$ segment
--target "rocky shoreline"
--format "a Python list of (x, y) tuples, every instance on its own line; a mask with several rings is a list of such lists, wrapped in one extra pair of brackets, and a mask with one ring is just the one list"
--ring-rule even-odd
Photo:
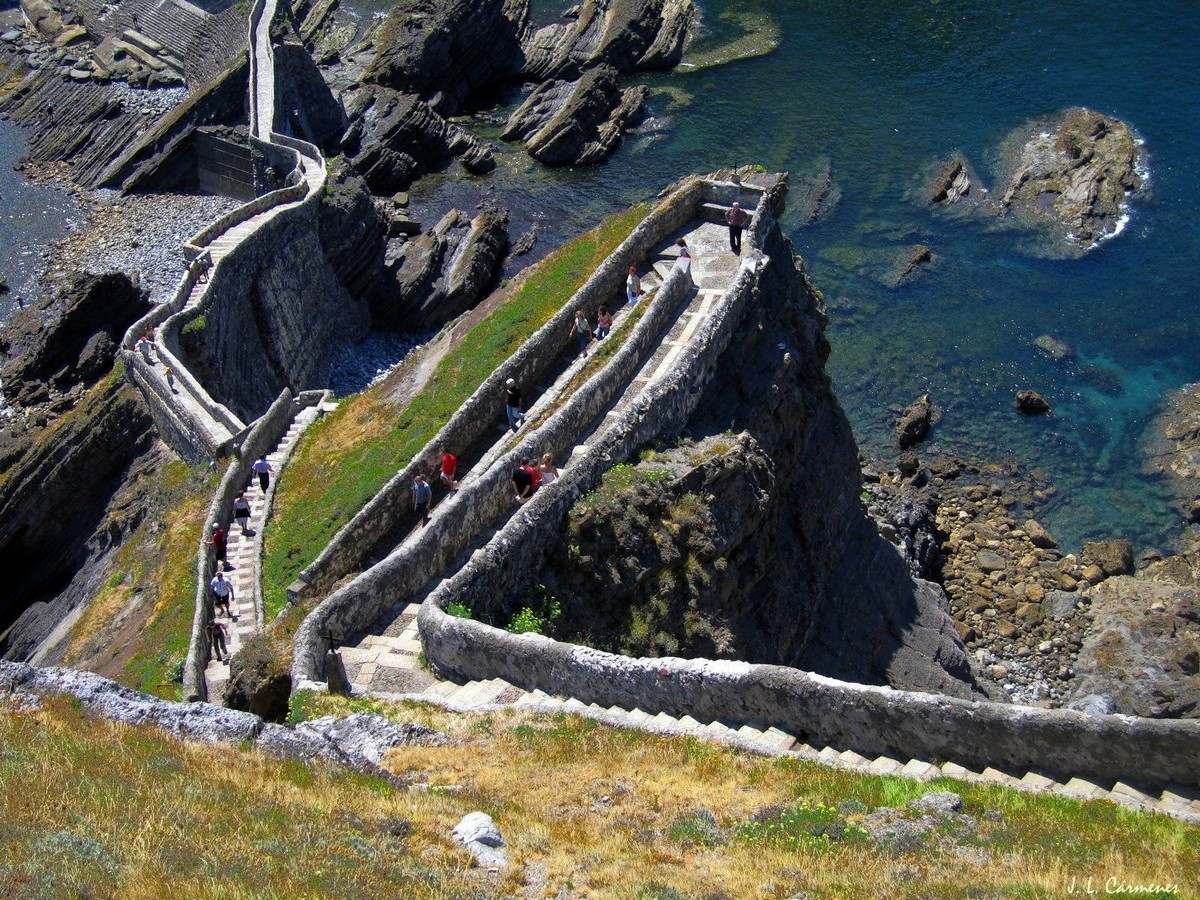
[(1196, 589), (1197, 543), (1184, 537), (1179, 555), (1166, 556), (1150, 549), (1135, 557), (1130, 542), (1118, 539), (1085, 543), (1079, 553), (1068, 553), (1029, 513), (1054, 494), (1056, 489), (1008, 466), (931, 458), (925, 463), (906, 453), (893, 472), (864, 466), (864, 499), (882, 534), (896, 544), (916, 574), (935, 580), (944, 587), (959, 636), (979, 667), (1014, 703), (1156, 717), (1195, 717), (1200, 715), (1200, 679), (1197, 675), (1197, 649), (1200, 645), (1200, 593)]

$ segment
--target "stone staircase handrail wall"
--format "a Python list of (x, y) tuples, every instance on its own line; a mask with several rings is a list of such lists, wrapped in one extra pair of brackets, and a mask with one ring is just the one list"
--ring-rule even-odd
[(1084, 776), (1156, 786), (1173, 783), (1200, 786), (1200, 768), (1196, 764), (1196, 747), (1200, 745), (1200, 721), (1148, 719), (1121, 715), (1091, 715), (1061, 708), (1050, 710), (848, 683), (787, 667), (701, 659), (629, 658), (555, 641), (540, 635), (513, 635), (474, 621), (450, 617), (427, 601), (419, 615), (426, 656), (433, 654), (438, 665), (467, 677), (499, 677), (526, 688), (575, 698), (584, 703), (689, 715), (697, 719), (770, 724), (813, 745), (853, 750), (871, 757), (885, 754), (901, 759), (943, 761), (1007, 771), (1042, 770), (1064, 776)]
[(511, 471), (525, 458), (539, 458), (546, 452), (557, 458), (574, 446), (583, 430), (609, 406), (637, 370), (643, 358), (661, 341), (692, 286), (688, 271), (674, 268), (649, 303), (647, 310), (615, 355), (579, 389), (545, 422), (496, 461), (479, 480), (468, 484), (442, 502), (439, 515), (421, 532), (422, 545), (435, 545), (438, 559), (432, 561), (420, 546), (403, 545), (386, 559), (328, 597), (311, 613), (297, 633), (293, 656), (294, 678), (306, 680), (319, 677), (329, 634), (345, 638), (370, 626), (395, 604), (412, 595), (429, 577), (431, 562), (442, 567), (471, 542), (482, 524), (495, 521), (514, 506), (509, 482)]
[(288, 592), (325, 590), (361, 564), (367, 552), (394, 528), (403, 513), (413, 477), (419, 469), (427, 468), (438, 446), (465, 447), (475, 443), (503, 419), (503, 402), (506, 379), (512, 377), (526, 387), (550, 366), (570, 341), (569, 335), (576, 307), (592, 308), (609, 301), (614, 294), (622, 293), (628, 266), (641, 262), (655, 245), (686, 222), (703, 194), (703, 180), (693, 176), (659, 203), (547, 323), (535, 332), (506, 362), (495, 370), (472, 394), (426, 446), (337, 532), (312, 563), (301, 572), (297, 584)]
[(323, 398), (322, 392), (305, 392), (303, 403), (294, 402), (291, 391), (286, 387), (265, 414), (256, 421), (239, 450), (230, 460), (208, 510), (197, 555), (197, 586), (192, 633), (184, 673), (184, 694), (187, 700), (207, 700), (204, 671), (208, 658), (208, 649), (204, 629), (212, 615), (212, 597), (208, 582), (214, 569), (213, 548), (203, 542), (210, 534), (211, 523), (218, 522), (227, 529), (232, 519), (231, 514), (233, 500), (250, 480), (252, 463), (259, 455), (270, 452), (279, 442), (301, 409)]

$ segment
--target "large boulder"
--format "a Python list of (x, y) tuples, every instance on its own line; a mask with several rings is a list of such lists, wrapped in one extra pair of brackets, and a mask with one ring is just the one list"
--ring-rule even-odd
[(485, 295), (495, 276), (507, 245), (507, 213), (486, 208), (473, 218), (457, 210), (452, 210), (432, 229), (400, 245), (391, 263), (396, 289), (378, 302), (374, 311), (376, 321), (380, 326), (402, 331), (416, 331), (436, 328), (473, 306)]
[(149, 310), (149, 303), (138, 282), (121, 272), (98, 274), (74, 272), (55, 285), (53, 291), (17, 312), (0, 337), (0, 349), (7, 357), (0, 371), (7, 399), (23, 404), (35, 403), (48, 399), (45, 387), (47, 381), (60, 391), (94, 379), (110, 368), (118, 344), (126, 329)]
[(1071, 108), (1050, 120), (1034, 122), (1015, 132), (1006, 142), (1004, 188), (1001, 207), (1032, 227), (1043, 229), (1079, 252), (1117, 231), (1129, 195), (1141, 187), (1144, 179), (1138, 172), (1140, 153), (1136, 136), (1124, 122), (1083, 108)]
[(1078, 699), (1093, 695), (1107, 695), (1114, 699), (1117, 712), (1148, 717), (1200, 718), (1200, 590), (1170, 582), (1153, 582), (1129, 576), (1118, 576), (1104, 581), (1090, 590), (1092, 626), (1074, 666), (1076, 674), (1072, 686), (1072, 697)]
[(699, 11), (691, 0), (586, 0), (578, 6), (571, 9), (569, 22), (548, 25), (534, 32), (524, 44), (526, 76), (534, 80), (553, 78), (573, 78), (586, 69), (599, 64), (606, 64), (623, 73), (671, 68), (680, 61)]
[(528, 27), (528, 0), (399, 0), (378, 32), (376, 56), (364, 75), (364, 81), (420, 97), (444, 115), (453, 115), (474, 94), (493, 91), (518, 76), (523, 60), (520, 42)]
[(608, 66), (598, 66), (588, 70), (578, 81), (548, 81), (539, 86), (509, 118), (502, 135), (507, 140), (524, 140), (531, 157), (549, 165), (581, 165), (599, 162), (608, 157), (618, 146), (625, 131), (640, 121), (648, 89), (640, 85), (621, 90), (616, 70)]
[(1103, 541), (1085, 543), (1082, 548), (1080, 562), (1083, 567), (1097, 565), (1107, 577), (1130, 574), (1133, 569), (1133, 551), (1131, 542), (1123, 539), (1112, 539)]
[(1020, 412), (1027, 415), (1039, 415), (1051, 412), (1051, 407), (1044, 397), (1037, 392), (1030, 390), (1017, 391), (1015, 402), (1015, 408)]

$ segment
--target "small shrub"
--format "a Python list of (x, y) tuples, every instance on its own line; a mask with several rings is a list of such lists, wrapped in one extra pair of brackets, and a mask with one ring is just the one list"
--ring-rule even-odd
[(734, 832), (737, 840), (744, 843), (772, 845), (801, 850), (821, 850), (836, 842), (865, 843), (869, 841), (869, 834), (860, 827), (847, 824), (835, 808), (822, 804), (810, 807), (802, 806), (781, 810), (769, 810), (766, 814), (739, 825)]
[(459, 602), (451, 602), (445, 608), (446, 614), (455, 617), (469, 619), (473, 618), (472, 612), (470, 608), (464, 604)]
[(710, 847), (724, 842), (724, 836), (714, 815), (709, 810), (699, 809), (677, 818), (668, 829), (668, 838), (689, 846)]
[(543, 623), (540, 617), (529, 607), (524, 607), (513, 617), (506, 628), (510, 632), (515, 634), (532, 633), (542, 634)]
[(181, 335), (186, 338), (194, 338), (199, 336), (206, 330), (207, 324), (206, 316), (202, 314), (193, 319), (184, 325), (181, 330)]

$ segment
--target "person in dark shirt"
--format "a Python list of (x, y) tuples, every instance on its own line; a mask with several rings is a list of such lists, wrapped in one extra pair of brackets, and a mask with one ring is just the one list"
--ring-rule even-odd
[(518, 467), (513, 470), (512, 475), (512, 482), (517, 503), (522, 504), (532, 497), (535, 487), (535, 478), (526, 467)]
[(513, 377), (506, 380), (506, 409), (509, 425), (513, 432), (516, 432), (525, 419), (522, 394)]
[(727, 211), (726, 218), (729, 229), (729, 236), (731, 251), (740, 255), (741, 249), (741, 235), (749, 219), (747, 213), (741, 208), (739, 203), (735, 201)]
[(214, 560), (221, 569), (228, 570), (227, 555), (227, 534), (225, 530), (221, 528), (218, 522), (212, 522), (212, 534), (210, 538), (203, 543), (213, 547)]

